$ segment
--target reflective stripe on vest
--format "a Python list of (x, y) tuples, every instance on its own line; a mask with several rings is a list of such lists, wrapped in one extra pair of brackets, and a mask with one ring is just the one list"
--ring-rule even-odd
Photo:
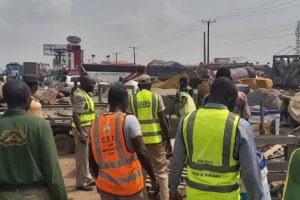
[[(208, 192), (227, 193), (231, 193), (230, 196), (234, 196), (234, 198), (225, 197), (229, 199), (235, 199), (238, 195), (238, 188), (239, 166), (238, 161), (233, 159), (233, 151), (235, 142), (236, 130), (239, 118), (239, 117), (224, 109), (200, 109), (186, 116), (184, 119), (183, 131), (184, 139), (188, 154), (187, 162), (188, 168), (188, 174), (187, 185), (191, 188), (187, 191), (191, 192), (188, 196), (197, 195), (195, 189)], [(207, 146), (199, 144), (199, 139), (206, 140)], [(214, 151), (212, 148), (218, 149), (219, 155), (214, 155), (212, 151)], [(219, 139), (218, 143), (209, 144), (218, 140)], [(194, 146), (198, 150), (194, 152)], [(210, 145), (216, 145), (214, 146), (208, 146)], [(223, 132), (223, 134), (218, 134)], [(213, 139), (209, 137), (214, 137)]]
[(157, 115), (158, 113), (158, 94), (147, 90), (138, 91), (135, 95), (131, 96), (130, 103), (131, 101), (131, 107), (133, 112), (138, 119), (141, 126), (141, 130), (143, 134), (143, 139), (145, 144), (151, 144), (160, 143), (162, 140), (160, 122)]
[[(83, 111), (80, 116), (81, 125), (82, 127), (86, 126), (90, 126), (92, 121), (95, 119), (95, 113), (94, 102), (92, 98), (83, 90), (79, 88), (77, 88), (75, 92), (76, 93), (81, 93), (85, 98), (85, 106)], [(72, 127), (74, 128), (76, 127), (73, 121), (72, 123)]]
[(142, 190), (144, 186), (144, 183), (142, 173), (141, 166), (137, 158), (136, 153), (127, 152), (123, 129), (126, 114), (118, 112), (117, 113), (109, 114), (98, 117), (96, 119), (92, 125), (90, 133), (91, 143), (94, 157), (99, 168), (98, 179), (97, 177), (96, 183), (97, 187), (104, 191), (121, 196), (128, 196), (136, 193)]

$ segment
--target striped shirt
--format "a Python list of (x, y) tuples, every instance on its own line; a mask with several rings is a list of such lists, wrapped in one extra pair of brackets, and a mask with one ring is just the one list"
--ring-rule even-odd
[[(234, 151), (234, 158), (238, 160), (240, 165), (240, 171), (249, 199), (254, 200), (261, 200), (263, 195), (263, 190), (262, 186), (260, 170), (258, 165), (256, 153), (256, 146), (252, 129), (249, 123), (245, 119), (240, 119), (239, 122), (237, 131), (236, 140)], [(181, 173), (185, 165), (185, 161), (187, 157), (186, 149), (185, 148), (182, 130), (182, 119), (181, 119), (176, 135), (175, 139), (175, 143), (173, 155), (170, 170), (169, 181), (170, 193), (177, 191), (180, 181), (181, 177)], [(221, 104), (206, 103), (205, 108), (227, 109), (227, 107)]]

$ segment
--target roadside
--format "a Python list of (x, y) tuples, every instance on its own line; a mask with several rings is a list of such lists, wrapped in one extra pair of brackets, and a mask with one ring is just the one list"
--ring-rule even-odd
[(75, 163), (74, 154), (70, 154), (72, 155), (60, 156), (59, 155), (59, 160), (63, 175), (69, 199), (74, 200), (99, 200), (100, 198), (96, 190), (96, 188), (94, 188), (94, 190), (89, 192), (76, 190), (75, 187)]

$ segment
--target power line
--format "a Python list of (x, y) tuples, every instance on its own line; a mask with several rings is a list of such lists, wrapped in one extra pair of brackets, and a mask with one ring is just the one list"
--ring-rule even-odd
[(234, 34), (239, 35), (243, 34), (245, 35), (259, 33), (264, 33), (277, 31), (281, 30), (285, 30), (289, 29), (294, 28), (296, 21), (291, 22), (293, 23), (281, 24), (279, 24), (275, 26), (270, 26), (262, 28), (253, 29), (249, 30), (234, 32), (219, 32), (215, 34), (232, 35)]
[(238, 43), (253, 41), (267, 40), (272, 39), (283, 37), (290, 36), (294, 35), (294, 33), (290, 34), (283, 34), (275, 36), (269, 37), (263, 37), (250, 39), (242, 40), (228, 40), (227, 42), (213, 43), (214, 45), (219, 44), (224, 44), (231, 43), (240, 42)]
[[(155, 47), (159, 46), (164, 45), (173, 41), (177, 41), (181, 38), (188, 35), (202, 30), (199, 26), (198, 27), (199, 22), (196, 24), (190, 25), (185, 27), (185, 29), (181, 31), (176, 31), (176, 34), (170, 35), (164, 38), (160, 39), (157, 40), (149, 44), (144, 44), (138, 45), (141, 47), (145, 48), (149, 48), (155, 46)], [(193, 29), (195, 29), (195, 32), (193, 32)]]
[(230, 16), (241, 13), (245, 11), (254, 10), (252, 9), (260, 8), (271, 3), (274, 3), (278, 1), (282, 1), (280, 0), (271, 0), (273, 1), (263, 3), (261, 4), (256, 5), (251, 7), (240, 9), (240, 10), (225, 14), (213, 17), (215, 19), (222, 20), (222, 18)]
[(271, 31), (264, 32), (260, 32), (245, 34), (247, 33), (241, 34), (237, 34), (233, 32), (234, 33), (228, 33), (226, 34), (217, 32), (217, 33), (214, 34), (219, 38), (226, 39), (238, 39), (236, 38), (243, 39), (249, 39), (254, 38), (260, 35), (269, 36), (277, 35), (279, 33), (288, 33), (295, 29), (293, 26), (293, 28), (283, 29), (278, 29)]
[(267, 11), (259, 12), (260, 11), (256, 12), (255, 12), (251, 14), (247, 14), (246, 12), (246, 14), (233, 16), (232, 17), (228, 19), (223, 19), (226, 20), (237, 20), (245, 18), (253, 17), (256, 16), (263, 15), (276, 12), (280, 12), (285, 10), (295, 8), (300, 6), (300, 4), (295, 4), (297, 5), (289, 6), (284, 8), (276, 9), (274, 10), (275, 7), (269, 10), (267, 8)]
[[(273, 0), (273, 1), (260, 4), (257, 5), (252, 7), (241, 9), (241, 10), (226, 14), (214, 17), (215, 19), (222, 20), (233, 20), (238, 19), (235, 17), (239, 17), (242, 16), (243, 18), (253, 16), (260, 15), (260, 13), (265, 14), (282, 10), (288, 9), (294, 7), (283, 8), (285, 9), (281, 8), (276, 10), (271, 10), (288, 4), (289, 4), (297, 2), (297, 0), (287, 1), (284, 2), (280, 4), (276, 4), (276, 2), (282, 1), (280, 0)], [(275, 6), (274, 4), (275, 2)]]

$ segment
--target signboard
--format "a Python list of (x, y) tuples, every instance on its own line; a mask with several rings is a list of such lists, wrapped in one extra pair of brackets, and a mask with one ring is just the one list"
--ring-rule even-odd
[(50, 56), (57, 55), (65, 55), (65, 53), (67, 49), (67, 45), (53, 44), (44, 44), (43, 47), (44, 55), (52, 55)]

